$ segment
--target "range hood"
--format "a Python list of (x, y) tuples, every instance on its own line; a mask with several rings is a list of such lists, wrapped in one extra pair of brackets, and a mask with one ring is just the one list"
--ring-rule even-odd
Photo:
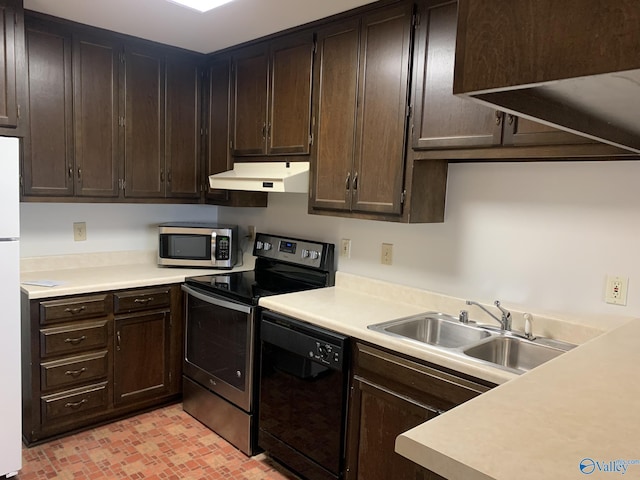
[(211, 188), (218, 189), (250, 191), (304, 193), (308, 192), (309, 176), (309, 162), (235, 162), (233, 170), (227, 171), (209, 176), (209, 181)]

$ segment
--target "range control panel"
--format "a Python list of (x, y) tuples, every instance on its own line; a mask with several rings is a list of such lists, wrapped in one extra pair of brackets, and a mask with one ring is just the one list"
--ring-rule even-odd
[(292, 263), (299, 265), (308, 266), (322, 269), (333, 268), (333, 262), (335, 246), (332, 244), (292, 238), (278, 236), (269, 234), (257, 233), (253, 253), (253, 254), (260, 257)]

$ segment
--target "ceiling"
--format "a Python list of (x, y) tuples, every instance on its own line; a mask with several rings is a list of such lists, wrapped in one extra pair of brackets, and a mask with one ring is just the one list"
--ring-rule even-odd
[(82, 23), (203, 53), (209, 53), (344, 11), (373, 2), (372, 0), (236, 0), (205, 13), (201, 13), (164, 0), (24, 0), (25, 9), (36, 11)]

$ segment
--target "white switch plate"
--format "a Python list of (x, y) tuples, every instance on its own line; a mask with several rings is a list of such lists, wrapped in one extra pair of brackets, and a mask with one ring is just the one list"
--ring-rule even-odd
[(340, 248), (340, 257), (349, 258), (350, 258), (351, 240), (349, 239), (341, 239)]
[(385, 243), (382, 244), (381, 253), (381, 263), (384, 265), (392, 265), (393, 257), (392, 253), (393, 251), (393, 244)]
[(86, 241), (86, 223), (84, 222), (74, 222), (73, 225), (74, 237), (74, 241)]
[(606, 283), (605, 300), (606, 303), (618, 305), (627, 305), (628, 278), (608, 275)]

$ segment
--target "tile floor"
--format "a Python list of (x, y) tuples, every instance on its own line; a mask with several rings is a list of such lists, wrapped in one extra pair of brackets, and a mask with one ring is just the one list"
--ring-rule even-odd
[(181, 404), (176, 404), (30, 448), (23, 447), (23, 468), (15, 479), (22, 480), (69, 479), (78, 480), (82, 479), (189, 480), (292, 480), (297, 478), (263, 455), (249, 458), (183, 411)]

